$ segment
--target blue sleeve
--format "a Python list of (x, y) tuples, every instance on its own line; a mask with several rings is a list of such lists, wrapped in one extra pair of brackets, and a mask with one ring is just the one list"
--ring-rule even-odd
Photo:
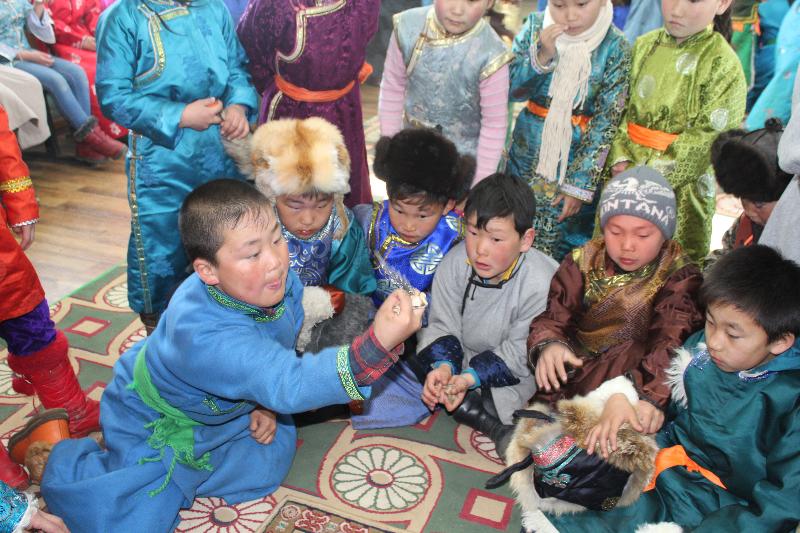
[(439, 365), (435, 363), (444, 362), (450, 364), (454, 374), (458, 373), (462, 367), (464, 354), (460, 341), (453, 335), (447, 335), (438, 338), (432, 342), (426, 347), (419, 351), (416, 357), (426, 369)]
[(123, 9), (124, 5), (118, 3), (111, 6), (102, 14), (96, 31), (97, 47), (97, 63), (96, 92), (104, 115), (116, 122), (147, 137), (157, 144), (173, 149), (180, 139), (182, 129), (179, 125), (182, 114), (186, 104), (173, 101), (165, 96), (145, 95), (133, 88), (137, 62), (137, 50), (141, 44), (138, 39), (136, 22), (134, 16)]
[(257, 95), (251, 81), (250, 76), (244, 67), (248, 62), (248, 58), (236, 34), (233, 20), (228, 9), (223, 6), (219, 14), (222, 21), (222, 32), (228, 52), (228, 63), (229, 75), (226, 88), (222, 97), (225, 107), (235, 104), (239, 104), (247, 108), (249, 120), (255, 120), (257, 108)]
[(6, 531), (10, 532), (15, 531), (17, 526), (20, 522), (25, 514), (29, 506), (28, 498), (24, 494), (9, 486), (4, 481), (0, 480), (0, 531)]
[(469, 365), (476, 373), (480, 381), (481, 387), (492, 387), (490, 388), (512, 386), (521, 382), (512, 372), (500, 357), (490, 350), (486, 350), (476, 355), (470, 360)]
[(509, 66), (510, 84), (509, 100), (514, 101), (525, 101), (529, 99), (528, 90), (532, 88), (532, 83), (536, 77), (544, 75), (538, 73), (531, 64), (530, 49), (533, 43), (538, 37), (540, 26), (537, 22), (537, 18), (541, 18), (541, 15), (531, 14), (526, 18), (520, 31), (514, 39), (512, 47), (513, 58)]
[(351, 211), (347, 210), (349, 227), (347, 232), (341, 240), (333, 243), (330, 262), (328, 266), (328, 282), (347, 293), (370, 295), (376, 290), (377, 286), (369, 250), (362, 228)]

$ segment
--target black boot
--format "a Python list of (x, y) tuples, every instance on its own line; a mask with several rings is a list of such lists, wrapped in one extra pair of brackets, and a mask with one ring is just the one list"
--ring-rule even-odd
[(160, 318), (160, 313), (140, 313), (140, 319), (145, 327), (147, 336), (151, 335), (156, 327), (158, 322)]
[(505, 453), (513, 433), (514, 425), (504, 425), (498, 417), (491, 398), (483, 398), (481, 394), (474, 390), (467, 393), (461, 405), (453, 411), (452, 416), (454, 420), (479, 431), (490, 438), (494, 442), (497, 452), (501, 459), (505, 461)]

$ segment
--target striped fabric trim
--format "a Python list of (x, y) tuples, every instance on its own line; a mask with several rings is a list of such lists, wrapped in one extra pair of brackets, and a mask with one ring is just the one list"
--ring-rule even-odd
[(24, 191), (33, 187), (33, 182), (29, 176), (24, 176), (0, 183), (0, 193), (16, 193)]
[(353, 400), (364, 400), (365, 398), (360, 392), (356, 383), (350, 367), (349, 350), (351, 349), (347, 346), (341, 346), (337, 353), (337, 370), (343, 386), (349, 397)]

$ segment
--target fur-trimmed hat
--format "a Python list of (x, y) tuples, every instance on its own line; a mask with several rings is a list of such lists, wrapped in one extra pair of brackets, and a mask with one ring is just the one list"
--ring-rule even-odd
[(347, 232), (347, 218), (342, 198), (349, 192), (350, 159), (342, 134), (336, 126), (318, 116), (305, 119), (281, 119), (268, 122), (258, 127), (253, 134), (242, 140), (224, 141), (225, 149), (236, 162), (242, 173), (255, 181), (256, 188), (274, 203), (276, 198), (281, 195), (318, 193), (333, 195), (335, 207), (343, 224), (339, 233)]
[(390, 137), (382, 137), (376, 145), (373, 169), (377, 177), (384, 181), (389, 185), (405, 184), (422, 193), (459, 201), (465, 197), (476, 170), (475, 158), (469, 155), (460, 155), (454, 143), (432, 128), (407, 128)]
[(640, 495), (649, 482), (654, 472), (657, 447), (654, 439), (637, 432), (624, 423), (618, 432), (617, 449), (611, 452), (606, 460), (596, 453), (590, 456), (582, 446), (592, 428), (597, 424), (606, 401), (614, 393), (622, 393), (631, 401), (638, 397), (632, 383), (623, 376), (608, 381), (586, 396), (559, 401), (555, 410), (542, 403), (534, 403), (528, 409), (514, 414), (527, 415), (518, 422), (506, 451), (506, 461), (510, 466), (486, 483), (491, 488), (501, 485), (509, 476), (518, 503), (525, 514), (539, 510), (556, 514), (580, 512), (587, 509), (602, 510), (631, 505)]
[(781, 170), (778, 164), (777, 149), (783, 130), (780, 120), (776, 118), (771, 118), (766, 121), (764, 128), (749, 132), (739, 129), (722, 132), (711, 145), (711, 157), (717, 181), (725, 192), (734, 196), (755, 202), (773, 202), (779, 199), (793, 176)]

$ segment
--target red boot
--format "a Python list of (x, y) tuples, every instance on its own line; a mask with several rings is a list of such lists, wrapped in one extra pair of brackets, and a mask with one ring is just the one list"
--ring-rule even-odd
[(7, 360), (10, 368), (31, 383), (45, 408), (65, 408), (69, 415), (69, 433), (75, 438), (85, 437), (89, 433), (100, 429), (99, 420), (99, 403), (86, 397), (82, 390), (68, 358), (68, 342), (62, 331), (57, 331), (56, 339), (44, 348), (32, 354), (21, 356), (9, 353)]
[(18, 464), (12, 461), (5, 447), (0, 444), (0, 479), (8, 485), (17, 489), (24, 489), (28, 487), (29, 483), (29, 479), (27, 474), (23, 468)]
[(96, 158), (96, 154), (105, 157), (116, 159), (120, 158), (127, 152), (127, 145), (113, 139), (103, 132), (97, 123), (93, 116), (88, 121), (75, 132), (75, 139), (78, 144), (79, 152)]
[(89, 142), (85, 141), (76, 144), (76, 150), (75, 157), (79, 160), (91, 164), (97, 164), (102, 163), (108, 160), (108, 158), (95, 150)]

